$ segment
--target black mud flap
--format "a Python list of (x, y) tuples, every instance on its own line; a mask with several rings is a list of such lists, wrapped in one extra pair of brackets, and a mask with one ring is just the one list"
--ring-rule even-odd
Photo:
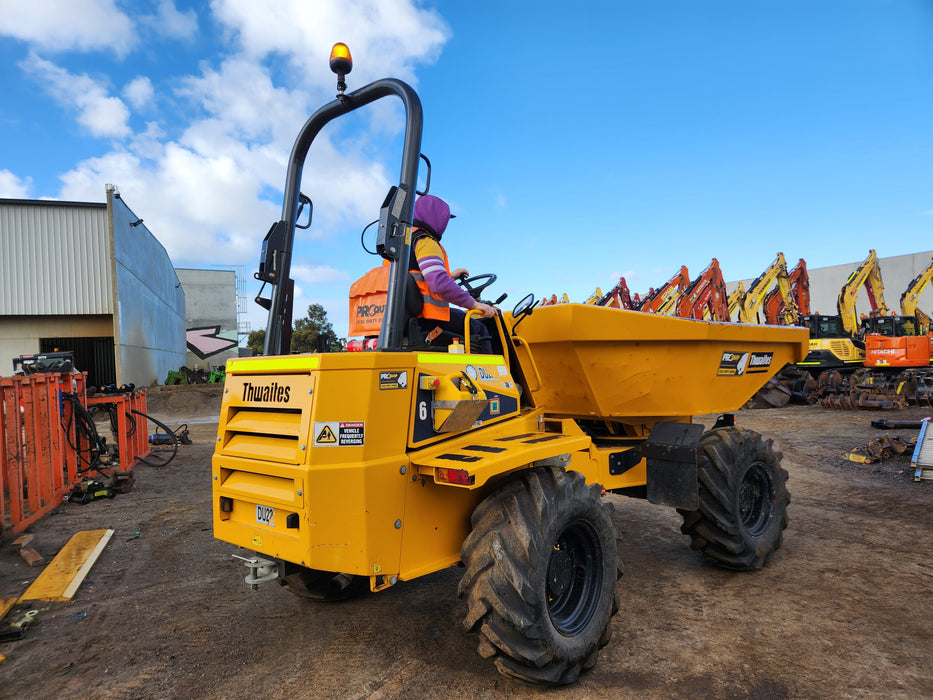
[(705, 428), (700, 424), (665, 422), (658, 422), (652, 430), (646, 443), (642, 444), (642, 453), (646, 459), (647, 493), (647, 500), (652, 503), (671, 506), (686, 510), (697, 510), (699, 506), (698, 498), (697, 447)]

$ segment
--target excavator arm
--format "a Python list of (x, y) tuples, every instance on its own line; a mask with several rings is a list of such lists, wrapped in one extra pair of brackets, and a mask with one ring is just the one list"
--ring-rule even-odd
[(728, 313), (729, 311), (730, 320), (735, 316), (738, 321), (738, 318), (736, 315), (738, 311), (742, 306), (746, 293), (743, 283), (738, 282), (735, 290), (728, 296), (727, 303)]
[(676, 302), (675, 316), (686, 318), (728, 322), (730, 318), (725, 285), (717, 258), (713, 258), (711, 263), (687, 288)]
[(661, 287), (648, 293), (638, 310), (645, 312), (669, 315), (678, 298), (690, 284), (689, 272), (686, 266), (681, 266), (680, 271)]
[(777, 281), (777, 288), (781, 296), (784, 308), (783, 315), (784, 323), (781, 325), (793, 325), (798, 315), (797, 305), (793, 298), (784, 256), (782, 252), (778, 252), (775, 260), (751, 285), (739, 309), (739, 321), (743, 323), (758, 323), (757, 314), (765, 299), (765, 293), (773, 282)]
[(608, 292), (604, 295), (601, 295), (595, 303), (597, 305), (612, 308), (617, 308), (629, 310), (637, 309), (631, 297), (631, 294), (624, 277), (620, 277), (618, 283)]
[(933, 282), (933, 257), (931, 261), (924, 270), (915, 277), (909, 284), (907, 288), (901, 296), (900, 301), (900, 306), (902, 315), (917, 315), (918, 311), (918, 303), (919, 297), (928, 283)]
[(849, 277), (841, 289), (837, 303), (837, 309), (845, 330), (849, 335), (854, 337), (858, 334), (859, 326), (856, 310), (856, 301), (860, 287), (864, 286), (868, 295), (873, 316), (888, 316), (889, 310), (884, 301), (880, 267), (875, 250), (871, 249), (869, 255)]
[(788, 275), (788, 280), (790, 287), (790, 294), (797, 307), (797, 317), (792, 316), (786, 309), (782, 291), (779, 286), (774, 288), (766, 294), (763, 304), (763, 309), (767, 325), (805, 325), (802, 319), (810, 314), (809, 280), (805, 260), (801, 258), (796, 266)]

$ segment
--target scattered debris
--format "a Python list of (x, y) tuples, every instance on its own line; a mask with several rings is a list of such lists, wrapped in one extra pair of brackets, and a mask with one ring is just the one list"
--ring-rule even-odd
[(27, 564), (31, 567), (45, 565), (45, 560), (39, 552), (31, 546), (34, 536), (33, 534), (24, 534), (12, 542), (10, 545), (17, 549), (20, 555)]
[(880, 462), (901, 454), (912, 448), (917, 439), (906, 441), (899, 435), (871, 439), (868, 444), (845, 453), (844, 457), (849, 461), (870, 464)]
[(918, 429), (922, 427), (923, 420), (912, 421), (910, 420), (893, 420), (881, 419), (871, 421), (871, 427), (878, 429)]

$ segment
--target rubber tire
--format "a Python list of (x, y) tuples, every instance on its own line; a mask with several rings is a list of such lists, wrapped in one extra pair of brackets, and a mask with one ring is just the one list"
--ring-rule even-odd
[(788, 474), (780, 465), (782, 453), (774, 451), (771, 440), (764, 440), (758, 432), (734, 427), (723, 427), (706, 432), (699, 441), (698, 454), (699, 508), (695, 511), (677, 510), (683, 517), (682, 532), (691, 537), (691, 547), (701, 552), (721, 567), (736, 570), (756, 570), (767, 564), (782, 544), (783, 532), (788, 523), (787, 510), (790, 498), (786, 485)]
[[(587, 485), (582, 475), (557, 468), (543, 467), (528, 470), (506, 482), (477, 506), (471, 518), (473, 530), (462, 546), (461, 555), (466, 571), (459, 585), (459, 593), (469, 604), (463, 627), (480, 635), (478, 651), (483, 658), (493, 658), (500, 673), (536, 685), (565, 685), (575, 682), (581, 673), (595, 666), (599, 651), (611, 638), (610, 620), (618, 609), (615, 587), (618, 576), (615, 531), (598, 485)], [(549, 577), (553, 584), (549, 603)], [(565, 546), (558, 550), (559, 539)]]
[(302, 569), (279, 579), (279, 584), (292, 594), (300, 597), (321, 602), (333, 602), (347, 600), (354, 598), (370, 590), (368, 578), (311, 569)]

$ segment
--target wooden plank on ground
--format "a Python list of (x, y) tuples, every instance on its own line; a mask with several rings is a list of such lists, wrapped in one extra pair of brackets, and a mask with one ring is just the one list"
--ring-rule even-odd
[(78, 532), (74, 535), (21, 597), (20, 601), (33, 600), (70, 600), (109, 541), (114, 531), (108, 529)]

